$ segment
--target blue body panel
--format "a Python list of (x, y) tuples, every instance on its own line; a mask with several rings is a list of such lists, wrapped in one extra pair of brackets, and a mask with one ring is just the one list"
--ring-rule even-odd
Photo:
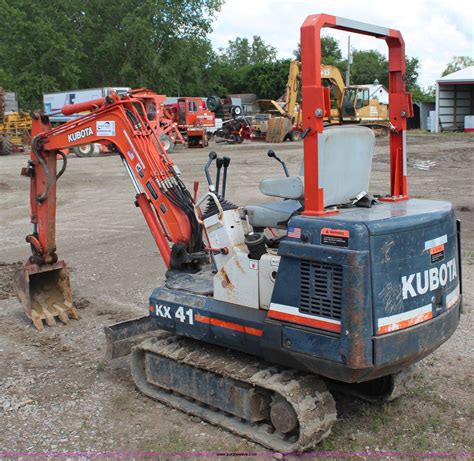
[[(154, 291), (150, 299), (150, 306), (167, 305), (170, 309), (170, 318), (156, 317), (163, 328), (183, 335), (257, 355), (271, 362), (302, 369), (347, 382), (361, 382), (394, 372), (423, 358), (451, 336), (458, 324), (461, 303), (457, 229), (453, 206), (445, 201), (410, 200), (405, 202), (383, 203), (370, 208), (343, 209), (340, 213), (321, 217), (294, 216), (288, 226), (302, 231), (291, 233), (301, 238), (285, 238), (280, 244), (278, 252), (281, 258), (269, 312), (216, 301), (212, 298), (160, 288)], [(272, 313), (272, 306), (287, 309), (295, 315), (277, 318)], [(181, 321), (181, 309), (192, 309), (193, 322)], [(333, 329), (313, 325), (312, 318), (332, 322)]]
[[(251, 309), (215, 300), (213, 298), (194, 294), (188, 294), (178, 291), (165, 288), (156, 288), (150, 296), (150, 304), (154, 309), (149, 314), (157, 319), (161, 328), (180, 335), (215, 344), (224, 345), (231, 348), (256, 355), (261, 355), (260, 337), (253, 334), (245, 333), (240, 326), (247, 327), (248, 332), (254, 329), (261, 329), (267, 313), (261, 310)], [(187, 309), (192, 309), (192, 318), (187, 313)], [(213, 323), (207, 323), (209, 319), (213, 319)]]

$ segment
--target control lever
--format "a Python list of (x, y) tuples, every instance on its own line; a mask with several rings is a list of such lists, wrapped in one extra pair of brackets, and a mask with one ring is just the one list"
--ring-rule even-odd
[(223, 166), (223, 160), (221, 157), (217, 157), (216, 160), (216, 166), (217, 170), (216, 175), (216, 195), (218, 195), (219, 191), (220, 176), (221, 170)]
[(212, 186), (212, 181), (209, 170), (210, 166), (213, 161), (213, 160), (217, 158), (217, 154), (213, 151), (209, 153), (209, 158), (204, 168), (207, 181), (209, 186)]
[(223, 174), (222, 193), (222, 197), (225, 198), (226, 187), (227, 179), (227, 170), (229, 166), (231, 159), (228, 157), (224, 156), (223, 159), (223, 165), (224, 169)]
[(199, 181), (194, 181), (194, 193), (193, 200), (195, 204), (197, 201), (197, 196), (199, 188)]
[(280, 162), (284, 170), (286, 177), (289, 177), (290, 175), (287, 167), (285, 162), (278, 157), (275, 152), (271, 149), (267, 152), (268, 157), (273, 158), (274, 158), (279, 162)]
[(307, 128), (303, 131), (301, 138), (302, 137), (303, 140), (309, 133), (311, 129), (309, 127)]

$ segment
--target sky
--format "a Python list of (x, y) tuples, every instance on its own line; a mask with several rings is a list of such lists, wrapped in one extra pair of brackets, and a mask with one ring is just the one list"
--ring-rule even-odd
[[(316, 0), (226, 0), (213, 25), (211, 40), (215, 48), (225, 47), (229, 41), (238, 36), (251, 39), (253, 35), (260, 35), (265, 42), (272, 45), (277, 49), (279, 58), (291, 58), (299, 40), (300, 27), (306, 17), (311, 14), (324, 13), (400, 30), (405, 40), (406, 54), (411, 57), (418, 57), (421, 65), (418, 82), (425, 88), (434, 84), (448, 64), (453, 56), (470, 56), (474, 58), (474, 2), (470, 0), (433, 1), (419, 0), (397, 0), (393, 2), (382, 0), (334, 0), (323, 2)], [(385, 54), (387, 50), (386, 43), (382, 40), (351, 33), (351, 49), (376, 49)], [(345, 58), (347, 55), (347, 33), (330, 29), (323, 29), (323, 35), (331, 35), (338, 40)]]

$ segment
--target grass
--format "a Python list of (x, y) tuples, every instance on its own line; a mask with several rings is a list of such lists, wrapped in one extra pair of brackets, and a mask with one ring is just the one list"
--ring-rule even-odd
[(193, 449), (197, 451), (196, 447), (200, 445), (196, 443), (199, 439), (188, 432), (175, 429), (171, 429), (166, 435), (160, 435), (160, 437), (145, 440), (141, 445), (140, 450), (146, 452), (164, 452), (168, 453), (185, 452), (191, 452)]
[(457, 384), (458, 382), (459, 386), (468, 390), (474, 394), (474, 381), (471, 376), (465, 376), (457, 379)]
[[(352, 402), (343, 398), (337, 400), (340, 418), (334, 427), (331, 435), (318, 446), (318, 450), (327, 451), (362, 451), (367, 450), (420, 452), (425, 451), (465, 450), (473, 445), (467, 428), (470, 416), (474, 410), (474, 403), (470, 408), (463, 408), (463, 415), (459, 413), (453, 403), (439, 396), (436, 384), (417, 373), (412, 389), (404, 396), (383, 406), (377, 406), (362, 402)], [(455, 384), (472, 391), (474, 384), (470, 378), (465, 377), (457, 380)]]
[(462, 256), (462, 263), (468, 265), (474, 265), (474, 251), (463, 251)]

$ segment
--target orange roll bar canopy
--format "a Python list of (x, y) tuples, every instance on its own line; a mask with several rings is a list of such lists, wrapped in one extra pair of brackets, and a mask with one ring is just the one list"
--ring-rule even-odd
[(411, 95), (406, 92), (405, 77), (406, 68), (405, 59), (405, 46), (401, 33), (395, 30), (325, 14), (307, 16), (301, 28), (303, 132), (307, 132), (304, 141), (304, 160), (305, 182), (304, 215), (314, 216), (336, 212), (324, 209), (324, 191), (319, 185), (318, 156), (318, 134), (323, 132), (323, 119), (330, 109), (328, 105), (327, 96), (321, 81), (320, 69), (321, 65), (321, 29), (327, 27), (372, 36), (385, 40), (388, 46), (389, 68), (389, 119), (391, 124), (390, 139), (390, 196), (383, 199), (389, 201), (408, 200), (406, 170), (406, 119), (413, 114)]

